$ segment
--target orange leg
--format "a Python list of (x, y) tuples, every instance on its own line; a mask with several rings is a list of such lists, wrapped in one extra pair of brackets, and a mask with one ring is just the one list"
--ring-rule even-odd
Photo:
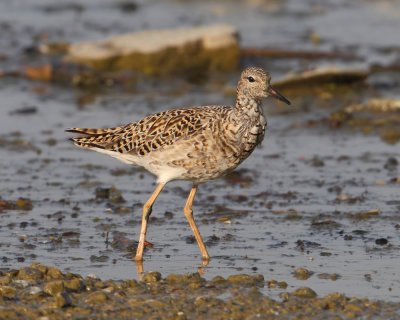
[(197, 185), (193, 185), (184, 208), (184, 213), (186, 217), (193, 232), (204, 260), (208, 261), (210, 258), (200, 233), (197, 227), (193, 218), (193, 212), (192, 207), (196, 192), (197, 192)]
[(147, 230), (147, 226), (149, 217), (152, 211), (152, 206), (158, 196), (162, 190), (165, 185), (165, 183), (159, 183), (156, 187), (153, 193), (146, 203), (145, 203), (143, 207), (142, 220), (140, 235), (139, 242), (135, 258), (136, 261), (141, 261), (143, 260), (143, 256), (144, 246)]

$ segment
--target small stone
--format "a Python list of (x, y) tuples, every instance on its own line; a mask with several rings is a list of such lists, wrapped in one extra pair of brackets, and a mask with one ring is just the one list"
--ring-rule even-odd
[(86, 303), (90, 305), (100, 304), (106, 302), (108, 299), (107, 295), (103, 292), (101, 291), (97, 291), (90, 294), (89, 295), (85, 300), (85, 304)]
[(365, 211), (354, 214), (354, 218), (358, 220), (366, 220), (371, 218), (376, 217), (381, 214), (379, 209), (371, 209), (373, 210)]
[(161, 280), (161, 274), (158, 272), (149, 272), (145, 274), (144, 274), (142, 279), (141, 280), (146, 283), (153, 283), (157, 282)]
[(20, 198), (16, 200), (16, 205), (17, 209), (24, 210), (31, 210), (33, 209), (33, 205), (31, 200), (30, 199)]
[(33, 269), (34, 269), (38, 270), (44, 274), (46, 274), (48, 269), (48, 268), (40, 263), (36, 262), (32, 263), (30, 267)]
[(172, 219), (174, 217), (174, 213), (169, 211), (167, 211), (164, 213), (164, 217), (167, 219)]
[(55, 305), (57, 308), (61, 308), (66, 307), (71, 305), (71, 299), (69, 295), (65, 292), (59, 292), (61, 293), (57, 293), (55, 297)]
[(64, 278), (62, 272), (58, 269), (54, 267), (49, 267), (51, 268), (48, 268), (47, 274), (46, 274), (48, 278), (56, 280)]
[(317, 156), (315, 156), (311, 159), (310, 164), (311, 166), (316, 167), (323, 167), (325, 165), (323, 160)]
[(253, 276), (245, 274), (239, 274), (237, 275), (232, 275), (227, 278), (227, 281), (233, 284), (237, 283), (238, 284), (257, 285), (263, 286), (264, 284), (264, 277), (261, 275), (257, 275)]
[(347, 241), (351, 241), (353, 238), (353, 236), (351, 235), (346, 234), (345, 236), (344, 234), (344, 240)]
[(29, 294), (34, 295), (42, 293), (43, 291), (40, 287), (36, 286), (32, 286), (34, 287), (30, 287), (29, 290)]
[(227, 280), (221, 276), (216, 276), (212, 279), (212, 283), (215, 285), (219, 285), (217, 286), (224, 285), (227, 283)]
[(182, 274), (184, 275), (176, 274), (171, 274), (166, 277), (165, 281), (169, 284), (178, 283), (183, 284), (181, 283), (186, 283), (193, 284), (200, 283), (204, 282), (204, 280), (200, 275), (199, 273), (194, 273), (190, 274)]
[(54, 280), (56, 281), (51, 281), (46, 283), (43, 288), (43, 291), (48, 294), (52, 296), (55, 296), (61, 293), (64, 289), (64, 285), (62, 281), (60, 280)]
[(17, 279), (22, 280), (32, 281), (36, 281), (43, 278), (43, 273), (39, 270), (29, 267), (25, 267), (27, 268), (20, 269), (19, 273), (18, 271)]
[(110, 203), (115, 204), (124, 203), (125, 199), (123, 198), (122, 194), (118, 189), (113, 186), (114, 187), (108, 188), (97, 188), (95, 192), (96, 198), (97, 199), (105, 199), (109, 200)]
[(90, 257), (90, 261), (93, 262), (107, 262), (109, 259), (109, 257), (105, 255), (98, 256), (94, 255), (91, 255)]
[(138, 283), (139, 282), (133, 279), (130, 279), (125, 282), (127, 287), (131, 288), (136, 289), (140, 287), (140, 284)]
[(349, 304), (346, 305), (343, 311), (346, 316), (346, 318), (351, 319), (353, 319), (360, 318), (360, 316), (364, 313), (364, 309), (357, 305), (349, 303)]
[(313, 290), (307, 287), (303, 287), (296, 289), (293, 293), (294, 296), (302, 298), (315, 298), (317, 295), (317, 293)]
[(82, 279), (78, 278), (72, 278), (74, 279), (67, 280), (63, 282), (65, 288), (69, 289), (69, 290), (77, 292), (82, 290), (84, 287), (84, 285)]
[(335, 281), (341, 278), (341, 276), (339, 274), (335, 273), (322, 273), (318, 274), (318, 276), (319, 279), (330, 280)]
[(26, 280), (23, 280), (17, 279), (12, 282), (18, 286), (18, 287), (23, 288), (27, 288), (29, 285), (31, 283)]
[(278, 282), (277, 280), (271, 279), (273, 280), (268, 280), (267, 283), (268, 288), (277, 288), (277, 287), (282, 289), (286, 289), (288, 285), (285, 281)]
[(320, 255), (323, 256), (330, 256), (333, 254), (330, 252), (321, 252)]
[(379, 238), (375, 240), (375, 244), (380, 245), (384, 245), (388, 244), (389, 241), (387, 239), (383, 238)]
[(290, 296), (288, 292), (281, 292), (279, 295), (280, 298), (284, 301), (288, 301)]
[(20, 314), (18, 314), (15, 310), (8, 308), (6, 309), (0, 309), (0, 319), (20, 319)]
[(298, 268), (294, 270), (293, 274), (296, 279), (301, 280), (306, 280), (311, 277), (311, 276), (313, 273), (312, 271), (308, 270), (305, 268)]
[(267, 283), (268, 288), (276, 288), (278, 284), (279, 283), (275, 280), (268, 280)]
[(0, 279), (0, 286), (2, 286), (7, 285), (11, 283), (11, 278), (8, 276), (1, 276)]
[(16, 294), (16, 289), (12, 287), (8, 286), (0, 286), (0, 297), (5, 297), (3, 298), (11, 299), (15, 298)]
[(391, 157), (389, 158), (388, 158), (384, 166), (384, 168), (390, 171), (393, 171), (397, 169), (398, 165), (398, 160), (396, 158), (392, 157)]

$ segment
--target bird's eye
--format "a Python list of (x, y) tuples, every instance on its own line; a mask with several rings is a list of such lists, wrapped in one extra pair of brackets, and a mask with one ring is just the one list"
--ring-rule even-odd
[(253, 82), (256, 80), (251, 76), (250, 76), (247, 78), (249, 82)]

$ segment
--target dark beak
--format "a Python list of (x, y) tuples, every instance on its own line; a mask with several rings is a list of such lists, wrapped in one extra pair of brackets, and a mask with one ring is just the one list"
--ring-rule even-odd
[(290, 101), (286, 98), (278, 91), (271, 86), (270, 85), (267, 91), (269, 95), (277, 99), (282, 101), (288, 105), (291, 105)]

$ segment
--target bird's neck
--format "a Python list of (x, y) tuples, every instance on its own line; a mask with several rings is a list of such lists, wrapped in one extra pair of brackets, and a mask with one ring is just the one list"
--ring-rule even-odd
[(262, 103), (261, 99), (252, 98), (244, 95), (238, 95), (235, 108), (236, 112), (243, 115), (246, 115), (251, 118), (258, 117), (263, 114), (262, 113)]

